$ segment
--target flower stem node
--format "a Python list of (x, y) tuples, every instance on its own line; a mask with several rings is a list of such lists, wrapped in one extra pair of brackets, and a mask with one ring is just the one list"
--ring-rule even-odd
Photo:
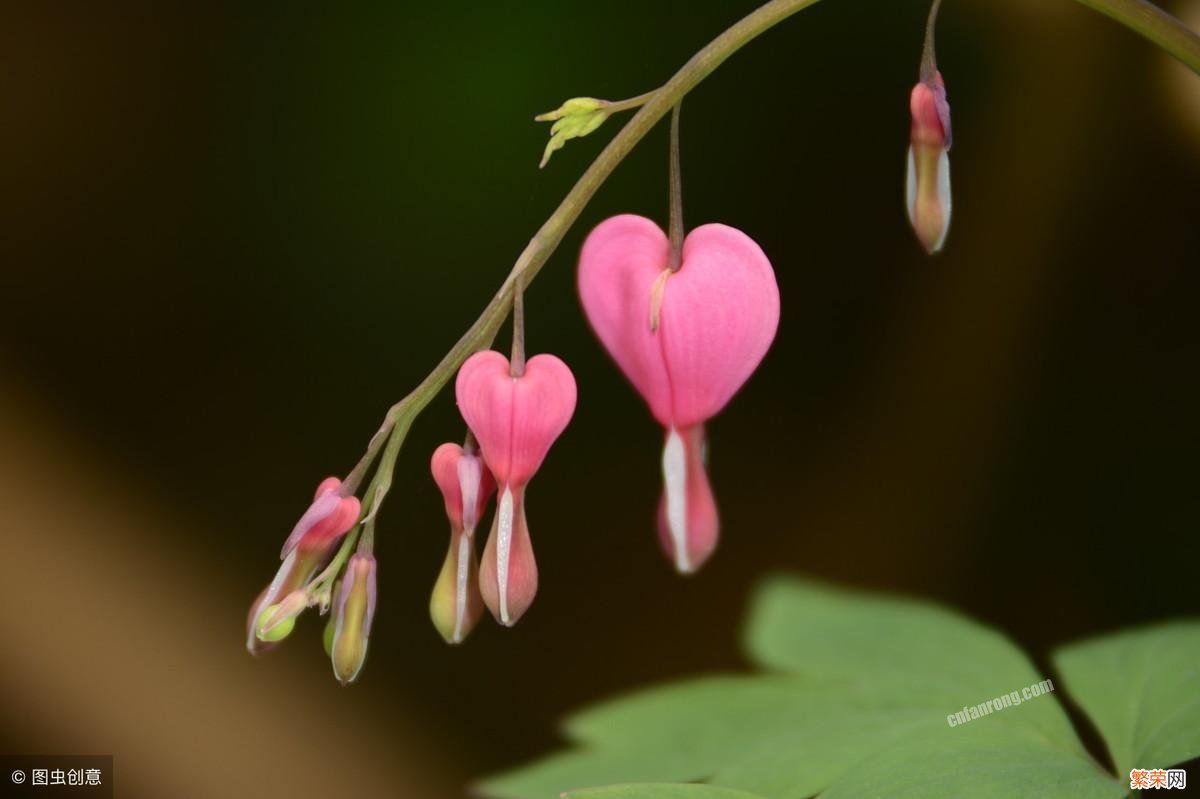
[(531, 604), (537, 589), (537, 571), (525, 511), (525, 489), (541, 465), (553, 442), (560, 436), (573, 415), (577, 397), (576, 383), (570, 369), (557, 356), (542, 354), (529, 359), (521, 376), (512, 376), (510, 360), (499, 352), (485, 351), (472, 355), (460, 369), (456, 383), (456, 396), (459, 410), (481, 447), (482, 456), (497, 483), (500, 498), (480, 569), (480, 587), (484, 602), (498, 622), (506, 626), (514, 625)]
[(330, 649), (334, 673), (341, 685), (347, 685), (357, 678), (366, 659), (370, 630), (376, 608), (376, 559), (371, 555), (357, 553), (350, 558), (340, 586), (333, 616), (334, 628)]
[(443, 496), (447, 516), (450, 522), (450, 546), (430, 599), (430, 614), (435, 627), (448, 644), (460, 644), (482, 616), (483, 604), (479, 586), (478, 563), (475, 556), (474, 531), (495, 488), (495, 482), (481, 457), (456, 444), (447, 443), (437, 447), (431, 460), (431, 472)]
[(659, 534), (664, 549), (679, 573), (694, 573), (716, 547), (719, 523), (704, 464), (705, 422), (721, 411), (759, 365), (774, 339), (780, 315), (779, 293), (773, 268), (760, 247), (743, 232), (721, 224), (702, 225), (683, 238), (679, 269), (670, 270), (670, 239), (653, 221), (637, 215), (620, 215), (604, 221), (588, 235), (579, 258), (578, 285), (584, 310), (594, 331), (666, 432), (662, 463), (664, 490), (659, 510)]
[(604, 123), (611, 114), (611, 105), (608, 101), (587, 97), (579, 97), (568, 100), (555, 110), (535, 116), (535, 121), (544, 122), (554, 122), (551, 131), (551, 137), (545, 148), (539, 169), (547, 164), (553, 153), (562, 148), (568, 140), (585, 136), (594, 131)]

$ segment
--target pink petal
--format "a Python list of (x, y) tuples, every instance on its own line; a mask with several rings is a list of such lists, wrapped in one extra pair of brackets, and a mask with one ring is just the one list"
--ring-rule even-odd
[(651, 220), (626, 214), (605, 221), (589, 235), (580, 257), (579, 288), (584, 309), (599, 338), (664, 427), (689, 427), (707, 420), (723, 408), (758, 365), (773, 340), (779, 321), (779, 294), (772, 267), (760, 248), (746, 234), (725, 225), (709, 224), (693, 230), (684, 241), (682, 268), (667, 278), (663, 291), (657, 333), (650, 327), (652, 287), (667, 266), (668, 246), (666, 236)]
[(340, 489), (342, 482), (339, 478), (332, 476), (323, 480), (318, 486), (314, 495), (315, 500), (326, 494), (336, 492)]
[(509, 478), (512, 484), (524, 485), (537, 471), (553, 443), (567, 427), (573, 415), (577, 399), (576, 383), (570, 370), (563, 361), (553, 355), (541, 354), (529, 360), (523, 376), (515, 381), (513, 401), (512, 444)]
[[(468, 527), (473, 530), (475, 524), (485, 511), (488, 500), (495, 489), (495, 483), (479, 457), (466, 454), (460, 445), (446, 442), (436, 449), (431, 459), (431, 472), (443, 496), (446, 512), (453, 528), (459, 530)], [(474, 513), (467, 513), (464, 507), (464, 491), (475, 499)]]
[(669, 245), (667, 237), (654, 222), (644, 217), (626, 214), (613, 217), (599, 224), (586, 239), (579, 259), (578, 286), (583, 307), (593, 329), (622, 371), (649, 405), (654, 416), (665, 426), (670, 425), (672, 416), (670, 388), (660, 343), (650, 329), (650, 298), (653, 285), (667, 264)]
[(522, 487), (536, 472), (553, 442), (565, 428), (573, 414), (576, 401), (575, 381), (568, 367), (554, 355), (538, 355), (528, 360), (523, 377), (515, 378), (510, 375), (508, 358), (494, 351), (475, 353), (464, 363), (457, 378), (456, 393), (460, 412), (479, 442), (484, 459), (498, 483)]
[(719, 529), (718, 513), (703, 460), (704, 432), (702, 425), (683, 431), (668, 430), (663, 462), (665, 489), (659, 504), (658, 525), (660, 544), (680, 573), (692, 573), (699, 569), (715, 550)]
[(462, 501), (461, 488), (458, 476), (458, 462), (462, 455), (462, 447), (454, 443), (444, 443), (435, 450), (431, 459), (431, 473), (442, 494), (446, 513), (455, 529), (462, 529)]
[(327, 493), (317, 498), (301, 518), (285, 542), (281, 554), (281, 559), (286, 557), (292, 550), (301, 547), (311, 548), (324, 546), (348, 532), (357, 523), (360, 513), (360, 501), (355, 497), (341, 497), (336, 493)]
[(537, 591), (538, 575), (525, 513), (524, 489), (501, 486), (498, 506), (480, 567), (480, 589), (485, 603), (498, 622), (506, 626), (514, 625), (531, 605)]
[(778, 326), (780, 306), (778, 288), (771, 265), (759, 246), (739, 230), (720, 224), (708, 224), (695, 229), (684, 239), (682, 268), (667, 280), (662, 303), (660, 336), (671, 387), (674, 426), (680, 430), (699, 424), (717, 414), (753, 373), (771, 345)]

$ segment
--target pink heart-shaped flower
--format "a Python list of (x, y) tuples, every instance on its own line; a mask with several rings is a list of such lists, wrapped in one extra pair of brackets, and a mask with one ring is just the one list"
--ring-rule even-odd
[[(599, 224), (587, 238), (580, 255), (578, 282), (583, 308), (597, 335), (664, 427), (682, 429), (701, 423), (718, 413), (751, 375), (771, 345), (779, 322), (779, 293), (773, 270), (760, 247), (741, 231), (715, 223), (695, 228), (684, 240), (681, 269), (664, 277), (670, 251), (667, 237), (653, 221), (637, 215), (619, 215)], [(655, 284), (664, 279), (657, 315), (658, 328), (653, 328)]]
[(576, 402), (576, 385), (570, 369), (558, 357), (542, 354), (529, 359), (522, 377), (512, 377), (508, 358), (494, 350), (473, 354), (461, 367), (456, 381), (456, 397), (461, 414), (479, 442), (486, 463), (499, 485), (521, 486), (527, 483), (540, 466), (550, 447), (571, 420)]
[(664, 488), (659, 514), (660, 540), (680, 573), (692, 573), (714, 552), (719, 532), (718, 513), (704, 467), (704, 423), (722, 409), (755, 370), (774, 339), (779, 319), (779, 292), (772, 267), (761, 249), (744, 233), (725, 225), (709, 224), (693, 230), (684, 240), (679, 269), (669, 270), (669, 239), (653, 221), (636, 215), (621, 215), (604, 221), (587, 237), (580, 258), (578, 280), (582, 304), (595, 332), (667, 432), (662, 461)]

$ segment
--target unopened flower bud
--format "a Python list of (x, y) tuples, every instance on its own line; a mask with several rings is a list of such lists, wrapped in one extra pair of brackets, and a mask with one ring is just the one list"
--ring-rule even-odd
[(431, 596), (430, 613), (435, 627), (448, 643), (460, 644), (482, 615), (483, 606), (479, 585), (474, 543), (474, 531), (496, 486), (481, 457), (455, 444), (447, 443), (438, 447), (431, 460), (431, 472), (442, 494), (451, 529), (450, 546)]
[(318, 486), (313, 502), (297, 523), (282, 548), (281, 559), (303, 542), (311, 546), (320, 546), (332, 541), (337, 541), (355, 525), (359, 518), (361, 508), (359, 500), (353, 496), (344, 496), (340, 493), (341, 480), (335, 477), (329, 477)]
[(331, 646), (331, 658), (335, 675), (342, 685), (347, 685), (356, 679), (365, 661), (376, 602), (376, 561), (372, 555), (355, 554), (348, 562), (335, 605), (334, 618), (335, 625)]
[(478, 564), (475, 555), (474, 538), (464, 533), (452, 533), (451, 544), (430, 597), (430, 615), (436, 629), (448, 644), (460, 644), (474, 627), (482, 615), (483, 603), (479, 585)]
[(322, 642), (326, 656), (332, 656), (334, 634), (336, 630), (336, 621), (335, 617), (331, 615), (328, 619), (323, 631)]
[(285, 636), (276, 631), (276, 637), (263, 638), (258, 635), (258, 624), (264, 610), (280, 603), (283, 598), (306, 586), (319, 569), (327, 562), (336, 544), (358, 521), (360, 510), (359, 500), (352, 496), (341, 496), (342, 481), (335, 477), (331, 477), (319, 483), (312, 503), (295, 526), (284, 545), (281, 555), (283, 562), (269, 586), (261, 592), (252, 604), (248, 614), (246, 646), (250, 654), (259, 654), (268, 650)]
[(248, 615), (246, 645), (249, 653), (256, 655), (269, 650), (286, 635), (274, 637), (259, 637), (259, 621), (265, 618), (264, 613), (280, 604), (282, 599), (304, 588), (322, 566), (326, 563), (333, 548), (334, 542), (326, 542), (317, 546), (310, 546), (307, 542), (289, 553), (280, 567), (270, 585), (261, 592), (252, 604)]
[(309, 598), (307, 593), (301, 589), (290, 593), (279, 603), (268, 606), (259, 614), (256, 632), (258, 638), (263, 641), (274, 642), (281, 640), (289, 635), (293, 628), (295, 620), (309, 605)]
[(537, 116), (534, 120), (544, 122), (552, 120), (551, 137), (545, 148), (539, 167), (544, 167), (554, 152), (562, 148), (568, 140), (585, 136), (594, 131), (609, 117), (609, 102), (589, 97), (571, 98), (557, 109)]
[(949, 158), (948, 153), (952, 143), (950, 112), (941, 72), (934, 71), (931, 79), (920, 81), (911, 92), (910, 109), (912, 118), (910, 143), (907, 166), (907, 208), (911, 224), (919, 240), (930, 254), (938, 252), (943, 246), (950, 224), (952, 205)]

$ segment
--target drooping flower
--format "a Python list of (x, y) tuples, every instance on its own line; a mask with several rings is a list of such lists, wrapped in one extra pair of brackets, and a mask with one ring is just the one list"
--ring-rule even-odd
[(343, 576), (335, 603), (333, 621), (334, 628), (330, 648), (331, 658), (335, 675), (343, 686), (355, 681), (366, 659), (370, 631), (376, 607), (376, 560), (372, 555), (357, 553), (350, 558)]
[(285, 543), (281, 552), (281, 559), (303, 541), (311, 545), (338, 539), (352, 528), (359, 518), (361, 508), (359, 500), (353, 496), (343, 496), (340, 492), (342, 482), (338, 477), (328, 477), (317, 487), (313, 502), (295, 526)]
[[(265, 613), (306, 586), (316, 573), (327, 561), (337, 543), (358, 521), (361, 506), (357, 497), (340, 495), (341, 480), (331, 476), (319, 484), (312, 503), (295, 526), (284, 545), (281, 555), (283, 562), (271, 583), (256, 598), (248, 614), (246, 647), (252, 655), (266, 651), (290, 632), (292, 624), (281, 615)], [(276, 622), (268, 632), (262, 628), (272, 620)], [(292, 609), (297, 602), (294, 598), (288, 608)]]
[(659, 511), (659, 532), (665, 551), (682, 574), (696, 571), (715, 549), (719, 527), (716, 507), (704, 468), (704, 423), (718, 413), (752, 374), (771, 345), (779, 322), (779, 293), (773, 269), (760, 247), (740, 230), (714, 223), (695, 228), (683, 241), (681, 266), (674, 272), (668, 267), (670, 246), (667, 236), (653, 221), (637, 215), (620, 215), (604, 221), (587, 236), (580, 258), (578, 278), (581, 301), (593, 330), (667, 432), (662, 461), (664, 492)]
[(475, 557), (474, 532), (492, 494), (495, 490), (495, 482), (480, 456), (456, 444), (446, 443), (436, 449), (431, 460), (431, 469), (434, 479), (442, 493), (451, 528), (450, 546), (431, 596), (430, 611), (434, 625), (449, 644), (461, 643), (482, 615), (483, 607), (479, 586), (478, 565)]
[(522, 375), (512, 376), (509, 359), (494, 350), (476, 353), (465, 362), (457, 376), (456, 395), (460, 412), (479, 443), (485, 461), (499, 487), (499, 503), (481, 563), (480, 586), (484, 601), (496, 620), (509, 627), (529, 608), (537, 589), (537, 570), (528, 529), (525, 506), (525, 488), (543, 461), (549, 449), (568, 424), (576, 405), (576, 385), (570, 370), (557, 356), (542, 354), (529, 359)]
[(907, 208), (911, 224), (918, 238), (929, 254), (934, 254), (942, 248), (950, 225), (952, 202), (949, 159), (948, 155), (952, 142), (951, 119), (943, 78), (939, 71), (933, 70), (930, 77), (922, 79), (913, 89), (910, 96), (910, 109), (912, 120), (907, 172)]

